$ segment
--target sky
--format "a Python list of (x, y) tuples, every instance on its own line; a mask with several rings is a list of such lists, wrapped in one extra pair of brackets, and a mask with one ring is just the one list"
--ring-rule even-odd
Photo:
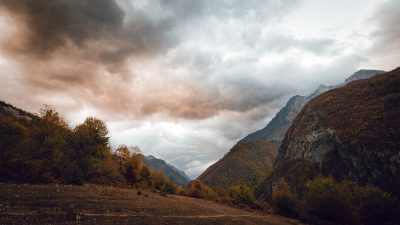
[(308, 95), (321, 84), (332, 85), (340, 83), (358, 69), (373, 69), (392, 70), (400, 65), (400, 0), (221, 0), (217, 1), (207, 0), (56, 0), (52, 1), (36, 0), (0, 0), (0, 99), (28, 111), (36, 112), (45, 104), (51, 105), (61, 113), (72, 126), (79, 124), (88, 116), (95, 116), (106, 122), (110, 132), (112, 147), (122, 144), (139, 146), (144, 154), (162, 158), (194, 178), (226, 154), (235, 143), (248, 134), (264, 127), (294, 94)]

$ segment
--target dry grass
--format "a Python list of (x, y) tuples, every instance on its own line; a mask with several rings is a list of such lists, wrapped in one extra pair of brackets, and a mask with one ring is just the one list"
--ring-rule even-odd
[(279, 225), (290, 224), (298, 224), (298, 222), (287, 218), (240, 210), (209, 201), (173, 195), (164, 196), (145, 190), (141, 190), (141, 195), (137, 194), (139, 190), (93, 185), (76, 186), (54, 185), (24, 185), (0, 184), (0, 224), (275, 224)]

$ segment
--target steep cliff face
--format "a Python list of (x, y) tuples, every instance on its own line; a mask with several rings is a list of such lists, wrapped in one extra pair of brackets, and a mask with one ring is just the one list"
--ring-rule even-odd
[[(310, 96), (293, 96), (268, 124), (265, 128), (250, 134), (241, 140), (220, 160), (211, 166), (198, 177), (205, 183), (221, 194), (225, 194), (229, 187), (239, 184), (246, 184), (253, 188), (257, 186), (269, 175), (272, 170), (274, 162), (278, 153), (278, 149), (284, 137), (286, 132), (291, 125), (293, 120), (302, 109), (307, 102), (319, 95), (329, 90), (343, 85), (331, 86), (321, 85)], [(377, 70), (359, 70), (347, 79), (350, 82), (359, 79), (365, 79), (384, 72)]]
[(289, 99), (285, 107), (282, 108), (270, 122), (266, 127), (260, 130), (250, 134), (241, 140), (240, 139), (239, 144), (243, 144), (252, 142), (260, 140), (281, 142), (287, 130), (291, 124), (293, 120), (300, 111), (304, 105), (308, 102), (309, 98), (307, 97), (296, 95)]
[(350, 179), (363, 184), (373, 184), (398, 196), (400, 195), (400, 81), (400, 69), (395, 70), (369, 79), (350, 82), (345, 86), (324, 93), (309, 102), (294, 120), (285, 137), (280, 148), (273, 172), (257, 189), (256, 193), (259, 198), (266, 199), (270, 197), (273, 185), (280, 177), (284, 177), (292, 187), (301, 194), (306, 181), (316, 176), (331, 176), (338, 179)]
[(283, 139), (286, 132), (295, 117), (309, 99), (303, 96), (293, 96), (288, 102), (285, 107), (281, 109), (266, 127), (245, 137), (241, 140), (231, 149), (229, 153), (216, 163), (207, 169), (199, 178), (200, 180), (211, 187), (220, 194), (225, 194), (231, 186), (245, 183), (254, 189), (267, 176), (272, 169), (273, 163), (276, 158), (279, 145)]

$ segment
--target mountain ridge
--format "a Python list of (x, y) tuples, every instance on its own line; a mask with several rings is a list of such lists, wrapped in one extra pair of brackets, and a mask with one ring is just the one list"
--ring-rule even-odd
[(400, 121), (400, 68), (368, 79), (349, 82), (345, 86), (328, 91), (310, 101), (298, 115), (289, 129), (280, 147), (273, 171), (269, 177), (261, 183), (256, 190), (256, 194), (259, 199), (270, 200), (274, 184), (281, 178), (285, 179), (292, 188), (300, 195), (304, 192), (305, 184), (310, 180), (318, 176), (328, 176), (337, 179), (349, 179), (364, 185), (373, 184), (397, 196), (400, 194), (398, 175), (400, 170), (400, 144), (398, 140)]
[[(290, 98), (286, 104), (265, 127), (248, 135), (236, 143), (224, 157), (208, 168), (199, 176), (200, 180), (221, 194), (226, 194), (227, 187), (235, 185), (245, 184), (255, 189), (267, 176), (272, 170), (274, 162), (278, 154), (278, 149), (287, 131), (291, 125), (293, 120), (306, 104), (312, 99), (325, 92), (346, 84), (345, 83), (334, 86), (321, 85), (313, 92), (307, 96), (296, 95)], [(347, 78), (358, 79), (364, 79), (381, 73), (381, 70), (358, 70)]]
[(142, 155), (142, 160), (144, 164), (148, 166), (151, 170), (155, 171), (159, 171), (163, 173), (166, 177), (179, 186), (183, 187), (185, 186), (189, 183), (191, 179), (187, 176), (185, 172), (178, 169), (174, 166), (161, 159), (157, 158), (152, 155), (147, 155), (149, 156)]

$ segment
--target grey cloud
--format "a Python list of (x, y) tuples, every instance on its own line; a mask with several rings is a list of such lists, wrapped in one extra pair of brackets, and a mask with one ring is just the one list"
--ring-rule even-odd
[[(164, 113), (175, 118), (200, 119), (215, 116), (222, 110), (245, 112), (272, 101), (282, 93), (283, 89), (270, 91), (271, 86), (245, 79), (225, 82), (222, 76), (229, 75), (220, 70), (222, 55), (200, 51), (193, 54), (191, 49), (181, 55), (183, 64), (189, 70), (188, 75), (199, 75), (194, 78), (168, 81), (171, 75), (161, 74), (154, 74), (154, 78), (164, 84), (156, 85), (149, 84), (148, 92), (155, 91), (149, 95), (144, 91), (136, 91), (132, 86), (136, 80), (141, 80), (142, 75), (130, 70), (136, 59), (165, 56), (169, 49), (180, 46), (183, 36), (178, 32), (182, 29), (188, 31), (192, 30), (180, 26), (197, 17), (252, 17), (257, 14), (273, 17), (275, 10), (277, 15), (283, 10), (295, 4), (291, 1), (251, 1), (244, 3), (240, 1), (223, 1), (215, 3), (204, 1), (174, 1), (146, 2), (144, 6), (139, 2), (103, 0), (68, 1), (64, 0), (50, 2), (37, 0), (13, 1), (5, 0), (0, 3), (2, 8), (8, 10), (11, 15), (18, 18), (19, 26), (24, 27), (18, 35), (25, 37), (24, 45), (16, 45), (9, 55), (19, 61), (24, 78), (24, 83), (39, 92), (55, 92), (67, 94), (79, 105), (86, 103), (108, 114), (125, 114), (143, 117), (157, 113)], [(168, 62), (162, 69), (169, 68)], [(7, 43), (2, 43), (2, 47), (6, 48)], [(259, 20), (256, 15), (252, 20)], [(162, 87), (166, 92), (158, 90)], [(218, 78), (205, 79), (214, 76)]]
[(370, 20), (373, 24), (377, 25), (377, 29), (371, 34), (371, 38), (374, 42), (372, 51), (376, 53), (385, 54), (392, 54), (396, 55), (397, 61), (400, 57), (399, 53), (400, 49), (400, 13), (399, 15), (400, 7), (400, 1), (394, 0), (386, 1), (380, 5), (373, 16)]
[(334, 39), (324, 38), (306, 38), (300, 39), (289, 35), (277, 34), (266, 34), (264, 38), (262, 38), (258, 43), (262, 46), (258, 46), (265, 51), (282, 52), (290, 49), (295, 48), (312, 52), (319, 55), (326, 54), (330, 55), (334, 54), (337, 50), (336, 44)]
[[(109, 63), (122, 62), (131, 55), (150, 55), (158, 54), (176, 44), (176, 36), (168, 32), (175, 26), (167, 19), (154, 20), (147, 13), (134, 8), (128, 14), (113, 0), (89, 0), (75, 1), (61, 0), (57, 1), (29, 0), (17, 1), (5, 0), (0, 2), (0, 7), (7, 9), (10, 13), (20, 24), (22, 33), (17, 34), (25, 38), (23, 44), (13, 45), (10, 50), (15, 51), (19, 54), (35, 54), (35, 57), (54, 57), (58, 54), (57, 50), (62, 52), (66, 49), (71, 49), (70, 43), (77, 45), (79, 51), (90, 51), (91, 55), (85, 55), (85, 60), (89, 59), (103, 63)], [(4, 44), (3, 48), (8, 47)]]
[[(283, 54), (291, 48), (326, 56), (336, 55), (337, 42), (329, 38), (297, 38), (288, 34), (268, 33), (268, 26), (277, 23), (297, 6), (300, 1), (285, 0), (215, 1), (167, 0), (163, 1), (95, 0), (67, 1), (24, 0), (18, 1), (0, 0), (0, 16), (10, 16), (17, 32), (8, 37), (0, 37), (0, 57), (10, 59), (9, 69), (0, 71), (0, 77), (7, 78), (5, 83), (0, 84), (1, 97), (12, 102), (25, 100), (19, 107), (31, 109), (46, 103), (53, 104), (68, 115), (75, 115), (84, 112), (95, 113), (108, 122), (121, 122), (127, 126), (111, 134), (121, 143), (138, 144), (147, 153), (162, 157), (181, 168), (191, 171), (192, 176), (197, 175), (204, 167), (223, 155), (233, 143), (250, 132), (263, 127), (292, 94), (308, 94), (321, 83), (330, 84), (337, 81), (339, 75), (352, 73), (363, 58), (357, 55), (341, 56), (330, 66), (313, 66), (304, 69), (294, 57), (284, 55), (283, 61), (269, 65), (261, 63), (260, 58), (267, 53)], [(157, 125), (161, 120), (194, 128), (183, 135), (184, 140), (172, 135), (157, 136), (159, 131)], [(383, 31), (375, 34), (381, 41), (394, 39), (395, 33), (386, 39)], [(16, 94), (9, 88), (2, 88), (9, 84), (15, 85), (20, 93)], [(14, 76), (4, 74), (17, 71)]]
[(70, 41), (79, 46), (84, 46), (87, 40), (100, 38), (116, 32), (123, 25), (124, 14), (122, 9), (113, 1), (103, 0), (95, 1), (91, 0), (75, 1), (62, 0), (58, 1), (30, 0), (13, 1), (11, 0), (4, 0), (0, 2), (0, 6), (6, 8), (15, 16), (24, 22), (28, 30), (26, 34), (26, 43), (17, 50), (31, 53), (44, 54), (55, 50), (64, 46), (66, 42)]

